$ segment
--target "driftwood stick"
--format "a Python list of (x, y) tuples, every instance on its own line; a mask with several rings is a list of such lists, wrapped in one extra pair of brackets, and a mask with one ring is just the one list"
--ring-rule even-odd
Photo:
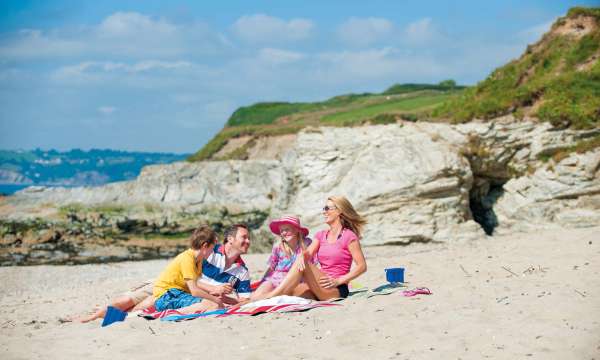
[(515, 273), (509, 269), (503, 266), (502, 267), (503, 269), (508, 272), (512, 274), (513, 275), (518, 277), (518, 274)]
[(153, 335), (156, 335), (155, 331), (149, 326), (148, 327), (150, 331)]
[(575, 292), (579, 294), (583, 297), (585, 297), (587, 296), (576, 289), (574, 289)]
[(471, 277), (471, 274), (466, 271), (462, 264), (459, 265), (463, 272), (465, 273), (467, 277)]

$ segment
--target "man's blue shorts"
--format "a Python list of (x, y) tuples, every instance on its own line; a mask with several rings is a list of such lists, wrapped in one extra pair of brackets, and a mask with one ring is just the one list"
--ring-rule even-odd
[(179, 289), (173, 288), (166, 292), (159, 298), (155, 302), (155, 307), (157, 311), (162, 311), (168, 309), (177, 309), (189, 306), (199, 302), (203, 299), (195, 297), (188, 293)]

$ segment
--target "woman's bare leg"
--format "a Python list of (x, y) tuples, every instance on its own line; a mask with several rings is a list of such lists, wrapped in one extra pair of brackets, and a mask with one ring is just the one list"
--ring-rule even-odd
[(310, 289), (306, 283), (302, 283), (295, 287), (292, 293), (293, 296), (316, 300), (316, 298), (314, 294)]
[(327, 300), (340, 297), (339, 290), (336, 288), (331, 288), (327, 289), (322, 287), (319, 283), (319, 279), (325, 275), (315, 265), (310, 263), (305, 263), (305, 269), (303, 273), (305, 282), (318, 300)]

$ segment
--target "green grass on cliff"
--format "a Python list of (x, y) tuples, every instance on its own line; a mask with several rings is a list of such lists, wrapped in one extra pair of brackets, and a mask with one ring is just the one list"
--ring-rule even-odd
[[(278, 102), (260, 103), (240, 108), (234, 112), (223, 129), (199, 151), (188, 158), (189, 162), (211, 159), (225, 146), (230, 139), (245, 136), (250, 136), (254, 139), (264, 136), (273, 136), (296, 133), (307, 126), (354, 126), (366, 123), (386, 123), (395, 122), (398, 116), (407, 119), (416, 119), (420, 113), (427, 112), (447, 99), (450, 94), (460, 92), (464, 87), (458, 86), (450, 79), (437, 85), (423, 84), (396, 84), (379, 94), (368, 93), (343, 95), (334, 97), (322, 102), (304, 103), (294, 103)], [(243, 146), (218, 159), (245, 159), (248, 146)]]
[[(567, 16), (558, 20), (549, 32), (536, 44), (530, 45), (521, 57), (495, 70), (488, 78), (445, 103), (433, 111), (433, 116), (450, 119), (454, 122), (467, 122), (474, 118), (490, 119), (495, 117), (512, 113), (518, 117), (528, 115), (537, 117), (543, 121), (548, 121), (559, 127), (571, 127), (577, 129), (593, 128), (600, 126), (600, 35), (600, 8), (575, 8), (570, 10)], [(556, 30), (569, 21), (581, 16), (590, 17), (596, 22), (591, 31), (576, 41), (575, 36), (561, 34)]]
[(412, 97), (395, 99), (384, 102), (369, 105), (355, 109), (346, 111), (342, 111), (324, 116), (321, 121), (327, 124), (337, 124), (342, 125), (347, 124), (351, 124), (357, 121), (365, 121), (382, 114), (389, 114), (400, 113), (422, 109), (439, 104), (448, 98), (450, 94), (444, 93), (430, 93), (426, 94), (419, 94)]

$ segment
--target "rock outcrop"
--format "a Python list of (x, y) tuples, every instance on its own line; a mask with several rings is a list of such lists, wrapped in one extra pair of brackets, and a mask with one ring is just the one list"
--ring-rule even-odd
[[(0, 206), (2, 240), (0, 259), (4, 264), (37, 262), (31, 259), (19, 260), (29, 245), (64, 252), (62, 263), (82, 258), (82, 251), (100, 258), (83, 245), (97, 242), (125, 252), (118, 256), (103, 254), (104, 258), (122, 259), (131, 258), (132, 240), (172, 237), (183, 239), (198, 223), (209, 222), (218, 229), (238, 221), (248, 222), (254, 230), (254, 250), (265, 250), (274, 239), (267, 230), (268, 219), (287, 213), (298, 214), (313, 231), (323, 226), (320, 209), (329, 195), (346, 195), (369, 222), (363, 238), (364, 245), (436, 241), (441, 242), (465, 241), (491, 234), (559, 226), (567, 227), (600, 225), (600, 148), (582, 153), (570, 150), (581, 141), (600, 136), (600, 130), (577, 131), (552, 129), (550, 125), (506, 117), (490, 122), (475, 122), (459, 125), (423, 122), (349, 128), (308, 128), (298, 134), (285, 154), (276, 153), (274, 160), (218, 161), (151, 166), (145, 168), (135, 181), (115, 183), (95, 188), (31, 188), (4, 199)], [(165, 256), (166, 252), (149, 251), (142, 258)], [(551, 157), (562, 151), (562, 157)]]

